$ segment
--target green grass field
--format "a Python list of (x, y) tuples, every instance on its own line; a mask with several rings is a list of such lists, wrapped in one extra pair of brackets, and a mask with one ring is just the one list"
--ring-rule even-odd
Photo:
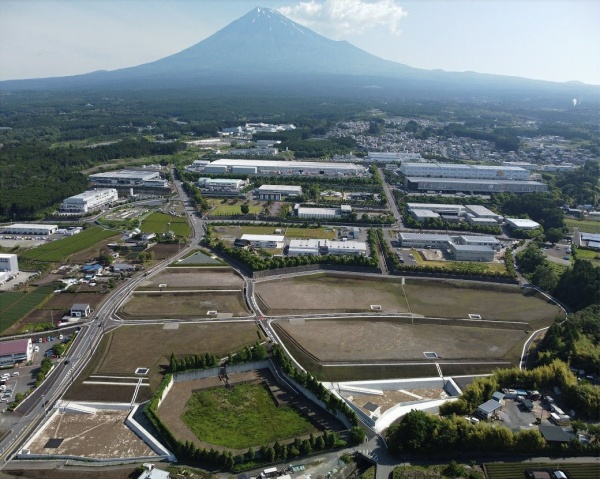
[(216, 231), (219, 236), (232, 236), (239, 237), (243, 234), (258, 234), (271, 235), (275, 234), (275, 229), (280, 229), (282, 234), (288, 239), (335, 239), (335, 232), (330, 228), (325, 227), (315, 228), (310, 228), (266, 226), (234, 226), (224, 227), (216, 227)]
[(596, 463), (556, 463), (491, 463), (485, 464), (489, 479), (512, 479), (524, 477), (524, 471), (527, 469), (548, 469), (553, 471), (560, 470), (568, 474), (570, 479), (597, 479), (600, 475), (600, 464)]
[(5, 331), (16, 322), (41, 303), (54, 291), (55, 285), (46, 285), (37, 288), (29, 293), (4, 293), (0, 294), (0, 331)]
[(506, 272), (506, 266), (502, 263), (487, 263), (471, 262), (449, 261), (445, 261), (425, 260), (417, 250), (412, 249), (411, 252), (414, 256), (417, 264), (420, 266), (428, 266), (443, 269), (451, 269), (455, 270), (459, 265), (471, 273), (502, 272)]
[(579, 259), (583, 259), (589, 261), (590, 261), (596, 266), (600, 265), (600, 252), (598, 251), (585, 250), (578, 247), (577, 252), (577, 256)]
[(21, 256), (27, 259), (50, 262), (57, 262), (65, 260), (72, 254), (82, 251), (105, 239), (115, 236), (117, 233), (111, 230), (105, 230), (97, 226), (93, 226), (75, 235), (63, 238), (23, 252)]
[(244, 449), (316, 432), (316, 428), (293, 408), (285, 406), (277, 407), (265, 387), (261, 385), (241, 384), (232, 389), (218, 388), (210, 389), (193, 394), (186, 405), (186, 409), (182, 417), (183, 421), (202, 442), (237, 449)]
[(158, 212), (155, 212), (143, 220), (140, 228), (142, 232), (147, 233), (157, 233), (155, 234), (165, 233), (169, 231), (173, 231), (178, 236), (186, 237), (190, 235), (190, 226), (185, 217), (181, 217), (173, 216)]
[(591, 233), (600, 233), (600, 221), (581, 220), (569, 219), (565, 219), (565, 224), (569, 227), (570, 231), (573, 231), (573, 228), (576, 227), (578, 228), (580, 232)]

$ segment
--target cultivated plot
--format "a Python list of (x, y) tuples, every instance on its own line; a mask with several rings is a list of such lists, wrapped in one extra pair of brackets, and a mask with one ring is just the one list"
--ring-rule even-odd
[(400, 281), (381, 281), (343, 276), (318, 274), (291, 278), (282, 280), (261, 282), (256, 284), (255, 291), (259, 304), (265, 313), (271, 315), (284, 315), (288, 314), (330, 312), (351, 312), (372, 311), (371, 305), (379, 305), (381, 310), (403, 312), (408, 312), (407, 303), (403, 293)]
[(86, 368), (67, 392), (66, 399), (79, 400), (131, 401), (135, 386), (112, 384), (83, 384), (92, 377), (107, 376), (104, 382), (111, 383), (115, 382), (114, 377), (135, 377), (136, 368), (149, 368), (147, 375), (151, 387), (141, 387), (138, 396), (138, 402), (148, 399), (162, 379), (172, 353), (178, 356), (213, 353), (220, 357), (226, 356), (228, 352), (238, 350), (247, 345), (253, 344), (260, 336), (255, 324), (251, 322), (216, 322), (207, 324), (181, 324), (177, 329), (166, 329), (164, 325), (122, 326), (106, 335)]

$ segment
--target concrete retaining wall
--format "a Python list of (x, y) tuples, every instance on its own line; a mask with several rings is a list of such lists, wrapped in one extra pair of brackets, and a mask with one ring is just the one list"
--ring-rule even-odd
[(173, 462), (177, 460), (174, 454), (165, 447), (134, 419), (134, 416), (141, 405), (136, 405), (126, 419), (125, 424), (133, 431), (157, 454), (162, 458)]
[(163, 392), (157, 403), (156, 409), (158, 410), (161, 404), (166, 397), (172, 387), (174, 383), (174, 375), (172, 375), (170, 381), (163, 391)]
[[(218, 376), (221, 367), (181, 372), (173, 374), (174, 382), (184, 382), (199, 379), (204, 379)], [(226, 366), (226, 372), (230, 374), (248, 372), (253, 370), (269, 368), (269, 360), (262, 360), (260, 361), (255, 361), (239, 364)]]

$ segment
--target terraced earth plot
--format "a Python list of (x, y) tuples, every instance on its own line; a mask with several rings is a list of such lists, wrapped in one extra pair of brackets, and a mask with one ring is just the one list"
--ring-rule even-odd
[(371, 305), (380, 305), (382, 310), (390, 310), (400, 312), (408, 312), (407, 302), (402, 291), (400, 281), (381, 281), (368, 278), (362, 279), (354, 277), (318, 274), (317, 275), (301, 276), (281, 280), (256, 283), (255, 290), (258, 304), (265, 314), (273, 315), (297, 314), (302, 312), (311, 313), (350, 312), (372, 311)]
[[(125, 402), (131, 401), (137, 382), (142, 376), (136, 376), (135, 372), (137, 368), (150, 368), (147, 375), (149, 386), (140, 387), (137, 399), (140, 402), (149, 398), (161, 381), (172, 353), (179, 356), (209, 353), (213, 353), (220, 357), (226, 356), (228, 352), (238, 350), (255, 342), (259, 337), (258, 330), (253, 322), (222, 322), (206, 324), (183, 324), (122, 326), (104, 336), (91, 361), (67, 392), (65, 398), (69, 400), (91, 400)], [(176, 328), (165, 328), (172, 325)]]

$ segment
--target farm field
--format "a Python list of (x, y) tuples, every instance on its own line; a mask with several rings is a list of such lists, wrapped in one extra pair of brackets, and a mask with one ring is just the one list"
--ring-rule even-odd
[(104, 336), (93, 358), (67, 392), (66, 399), (74, 400), (130, 401), (135, 387), (121, 386), (87, 385), (82, 383), (92, 375), (109, 375), (131, 377), (138, 367), (150, 368), (148, 375), (150, 387), (140, 388), (138, 401), (148, 400), (158, 386), (168, 365), (171, 353), (182, 356), (211, 352), (220, 357), (226, 356), (228, 352), (238, 350), (247, 345), (251, 345), (261, 337), (254, 322), (227, 322), (229, 323), (180, 324), (177, 329), (165, 329), (163, 325), (122, 326)]
[(26, 293), (0, 293), (0, 331), (4, 332), (10, 328), (10, 327), (54, 293), (55, 286), (52, 284), (38, 287)]
[(268, 226), (238, 226), (232, 225), (230, 226), (214, 226), (215, 231), (220, 238), (227, 239), (232, 241), (236, 238), (241, 237), (242, 234), (256, 234), (271, 235), (276, 234), (274, 229), (280, 229), (282, 232), (277, 234), (285, 235), (287, 239), (335, 239), (335, 230), (326, 227), (314, 228), (288, 227), (284, 226), (279, 227), (274, 225)]
[(198, 292), (191, 292), (187, 293), (179, 292), (150, 293), (134, 292), (129, 299), (120, 310), (119, 314), (127, 319), (162, 319), (195, 318), (207, 316), (208, 311), (218, 311), (218, 313), (228, 313), (234, 316), (244, 316), (248, 314), (243, 296), (243, 291), (237, 292), (208, 292), (204, 293)]
[(437, 324), (411, 323), (394, 319), (345, 319), (279, 320), (275, 323), (285, 331), (303, 348), (322, 362), (339, 362), (354, 361), (358, 362), (381, 361), (414, 361), (427, 362), (423, 352), (435, 352), (441, 359), (435, 359), (443, 366), (444, 361), (464, 360), (515, 361), (520, 357), (522, 343), (529, 337), (521, 330), (502, 330), (487, 328), (460, 326), (441, 326)]
[(289, 406), (277, 407), (264, 384), (239, 384), (229, 389), (221, 387), (196, 392), (188, 399), (182, 420), (198, 438), (207, 443), (235, 449), (242, 449), (317, 432), (316, 428), (296, 410)]
[(190, 235), (191, 230), (186, 218), (174, 216), (158, 212), (154, 212), (143, 220), (140, 229), (143, 233), (154, 233), (159, 234), (166, 233), (169, 231), (173, 231), (176, 236), (186, 237)]
[(67, 260), (70, 255), (84, 250), (103, 240), (110, 238), (118, 234), (117, 232), (110, 230), (105, 230), (97, 226), (93, 226), (77, 234), (47, 243), (41, 246), (23, 252), (21, 256), (27, 259), (40, 261), (55, 262), (63, 261)]
[(485, 320), (524, 321), (533, 326), (548, 325), (561, 311), (558, 307), (534, 296), (525, 296), (517, 286), (486, 283), (474, 283), (455, 281), (407, 279), (403, 289), (399, 278), (385, 281), (346, 275), (316, 274), (274, 281), (256, 282), (255, 290), (258, 298), (264, 307), (264, 312), (270, 315), (327, 312), (371, 311), (370, 305), (377, 304), (385, 311), (410, 312), (430, 317), (451, 318), (468, 318), (468, 314), (479, 314)]
[(575, 227), (579, 229), (580, 232), (591, 233), (600, 233), (600, 221), (583, 220), (579, 220), (566, 218), (565, 223), (568, 227), (571, 232)]
[(581, 463), (561, 462), (560, 464), (554, 463), (529, 463), (488, 463), (484, 465), (489, 479), (513, 479), (523, 477), (525, 469), (560, 470), (568, 474), (570, 479), (597, 479), (600, 475), (600, 464), (596, 463)]
[(383, 310), (389, 311), (408, 312), (409, 310), (399, 281), (376, 281), (366, 278), (362, 279), (354, 277), (318, 274), (273, 281), (257, 282), (254, 289), (260, 304), (265, 306), (264, 312), (270, 315), (296, 314), (301, 311), (313, 313), (338, 311), (339, 312), (350, 312), (371, 311), (371, 305), (380, 305)]
[[(162, 260), (170, 257), (177, 253), (181, 249), (181, 245), (173, 243), (158, 243), (153, 246), (147, 250), (153, 253), (156, 261)], [(134, 256), (137, 258), (138, 252), (134, 252)]]
[(166, 269), (159, 274), (151, 277), (141, 283), (137, 290), (150, 289), (156, 290), (160, 284), (167, 284), (166, 289), (188, 288), (199, 289), (242, 289), (244, 284), (243, 280), (234, 271), (229, 268), (217, 268), (213, 269), (205, 268), (198, 268), (172, 267)]

